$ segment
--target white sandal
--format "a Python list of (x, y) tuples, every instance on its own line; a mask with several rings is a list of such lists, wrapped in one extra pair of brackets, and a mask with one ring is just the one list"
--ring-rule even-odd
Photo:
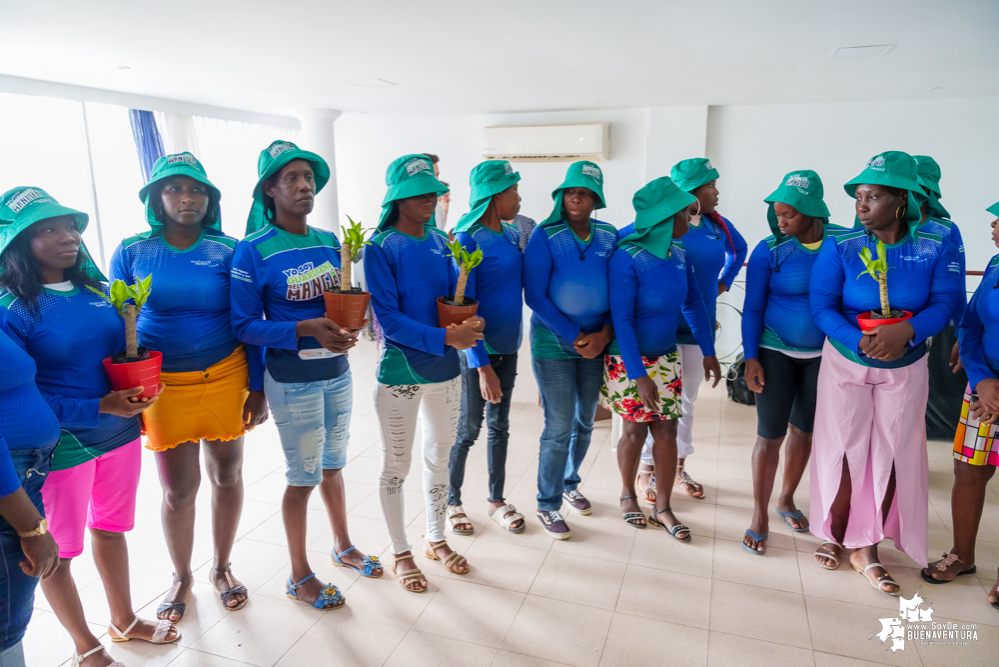
[[(884, 566), (877, 561), (866, 566), (862, 571), (857, 567), (851, 563), (855, 571), (861, 574), (867, 579), (871, 586), (882, 592), (894, 597), (900, 597), (901, 593), (901, 587), (892, 577)], [(869, 570), (879, 567), (885, 570), (885, 574), (877, 577), (872, 581), (868, 574)], [(897, 590), (893, 591), (888, 591), (881, 587), (885, 584), (895, 586)]]
[[(526, 528), (526, 521), (524, 516), (516, 510), (512, 504), (507, 503), (498, 508), (489, 510), (489, 516), (497, 521), (504, 529), (516, 534), (522, 533)], [(521, 521), (520, 526), (516, 528), (511, 526), (518, 521)]]
[[(99, 644), (98, 646), (88, 651), (80, 657), (74, 650), (73, 659), (73, 663), (74, 667), (79, 667), (86, 658), (104, 649), (103, 645)], [(124, 663), (115, 660), (109, 667), (125, 667)]]
[[(474, 528), (459, 529), (455, 526), (464, 525), (472, 525), (469, 518), (461, 506), (448, 506), (447, 511), (447, 517), (450, 528), (455, 535), (467, 536), (473, 534)], [(462, 517), (455, 516), (458, 514), (466, 515)]]
[[(824, 569), (831, 570), (837, 569), (840, 563), (839, 556), (833, 553), (831, 549), (823, 549), (828, 545), (836, 547), (840, 550), (840, 556), (844, 549), (843, 545), (830, 541), (825, 541), (817, 547), (813, 555), (813, 559), (818, 566)], [(833, 565), (829, 566), (819, 562), (818, 558), (826, 559), (833, 561)]]
[[(134, 619), (124, 632), (122, 631), (113, 624), (109, 624), (109, 636), (113, 642), (126, 642), (133, 639), (145, 641), (155, 644), (166, 644), (176, 642), (181, 638), (181, 634), (172, 621), (165, 619), (160, 619), (155, 631), (151, 639), (147, 639), (140, 637), (129, 637), (128, 634), (140, 620), (137, 614)], [(176, 636), (172, 639), (166, 639), (172, 629), (176, 632)], [(111, 635), (111, 629), (119, 636), (117, 637)]]

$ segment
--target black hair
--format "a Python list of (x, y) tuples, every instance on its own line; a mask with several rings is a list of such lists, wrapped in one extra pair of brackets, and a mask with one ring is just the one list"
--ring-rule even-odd
[(398, 220), (400, 216), (399, 209), (398, 200), (392, 201), (392, 208), (384, 224), (386, 226), (391, 226), (395, 224)]
[(435, 164), (439, 163), (440, 159), (437, 155), (432, 153), (427, 152), (421, 154), (428, 158), (429, 158), (433, 164)]
[[(31, 248), (32, 234), (29, 227), (14, 238), (0, 256), (0, 288), (6, 289), (12, 294), (26, 303), (30, 314), (36, 317), (40, 316), (37, 300), (37, 296), (42, 290), (42, 270)], [(86, 260), (82, 244), (74, 265), (64, 270), (65, 279), (70, 281), (79, 288), (91, 287), (101, 289), (101, 282), (84, 272), (83, 265)]]

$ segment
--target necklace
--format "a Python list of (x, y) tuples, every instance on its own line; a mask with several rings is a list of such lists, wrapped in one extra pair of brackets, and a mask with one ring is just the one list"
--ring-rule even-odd
[(591, 231), (589, 238), (590, 238), (590, 242), (581, 247), (576, 235), (574, 231), (570, 228), (570, 232), (572, 236), (573, 241), (576, 247), (580, 260), (585, 260), (585, 253), (588, 248), (592, 245), (592, 240), (593, 232)]

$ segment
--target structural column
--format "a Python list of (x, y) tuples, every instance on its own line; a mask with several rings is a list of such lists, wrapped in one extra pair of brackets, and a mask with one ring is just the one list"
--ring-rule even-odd
[(340, 110), (328, 109), (314, 109), (301, 112), (299, 116), (302, 126), (301, 137), (297, 144), (304, 150), (316, 153), (325, 159), (330, 169), (330, 180), (316, 199), (315, 209), (309, 218), (310, 224), (339, 234), (342, 222), (339, 218), (336, 167), (335, 134), (334, 122), (343, 114)]

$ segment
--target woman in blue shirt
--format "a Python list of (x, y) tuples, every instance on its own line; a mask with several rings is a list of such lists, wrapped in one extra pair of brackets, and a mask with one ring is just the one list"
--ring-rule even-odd
[(212, 490), (212, 519), (215, 559), (210, 579), (229, 610), (241, 609), (248, 599), (247, 591), (231, 572), (229, 559), (243, 504), (243, 433), (266, 419), (261, 350), (255, 346), (244, 347), (233, 331), (230, 312), (230, 272), (236, 240), (221, 233), (220, 191), (210, 182), (200, 162), (190, 152), (164, 156), (155, 163), (149, 183), (140, 190), (150, 230), (124, 240), (115, 251), (111, 264), (111, 276), (132, 285), (152, 274), (152, 291), (137, 320), (139, 344), (163, 354), (161, 379), (165, 386), (156, 404), (143, 414), (147, 448), (155, 452), (163, 493), (161, 517), (169, 551), (174, 565), (174, 585), (157, 611), (159, 618), (178, 622), (183, 615), (193, 582), (191, 563), (194, 538), (195, 502), (201, 479), (200, 451), (203, 444)]
[(768, 507), (779, 462), (780, 448), (786, 436), (788, 441), (782, 489), (775, 509), (793, 531), (807, 532), (807, 520), (795, 505), (794, 494), (809, 459), (816, 398), (816, 387), (825, 336), (814, 323), (808, 301), (810, 274), (824, 239), (828, 236), (846, 232), (844, 228), (829, 224), (829, 212), (823, 200), (823, 188), (819, 175), (809, 170), (786, 173), (780, 186), (765, 201), (768, 205), (767, 218), (772, 235), (757, 244), (748, 263), (742, 325), (746, 383), (755, 392), (758, 419), (757, 438), (752, 457), (754, 492), (754, 516), (743, 539), (744, 547), (755, 554), (763, 554), (768, 536)]

